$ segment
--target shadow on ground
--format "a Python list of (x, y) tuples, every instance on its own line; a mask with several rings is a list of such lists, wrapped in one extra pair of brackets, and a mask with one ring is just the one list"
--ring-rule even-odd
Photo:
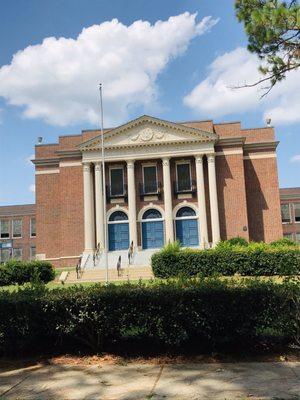
[(133, 400), (150, 399), (155, 400), (170, 399), (179, 400), (189, 399), (240, 400), (248, 397), (252, 399), (287, 399), (300, 400), (300, 362), (263, 362), (211, 363), (155, 364), (131, 362), (120, 365), (113, 363), (104, 363), (100, 365), (58, 365), (51, 362), (46, 362), (15, 369), (8, 365), (0, 368), (0, 399), (34, 399), (38, 400), (61, 399), (72, 400), (70, 399)]

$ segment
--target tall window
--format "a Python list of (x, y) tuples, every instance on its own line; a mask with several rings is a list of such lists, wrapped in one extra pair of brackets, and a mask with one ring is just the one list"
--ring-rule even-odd
[(150, 166), (145, 165), (144, 167), (143, 165), (143, 177), (144, 189), (144, 193), (157, 193), (158, 186), (157, 181), (157, 170), (156, 165), (148, 165)]
[(288, 204), (282, 204), (281, 207), (281, 211), (282, 223), (289, 223), (291, 222), (290, 205)]
[(9, 221), (7, 220), (0, 220), (0, 237), (3, 238), (9, 238)]
[(17, 260), (22, 260), (22, 248), (14, 248), (13, 251), (13, 258)]
[(124, 194), (124, 171), (122, 167), (118, 168), (111, 168), (110, 171), (110, 195), (113, 196), (123, 196)]
[(189, 191), (191, 188), (191, 178), (190, 163), (178, 163), (177, 165), (176, 163), (177, 179), (177, 190), (180, 192)]
[(294, 208), (295, 222), (300, 222), (300, 203), (294, 203)]
[(30, 236), (32, 237), (36, 237), (36, 220), (35, 218), (31, 218), (30, 221)]
[(12, 221), (12, 237), (14, 238), (18, 238), (22, 237), (22, 220), (20, 219), (16, 219)]
[(35, 246), (31, 246), (30, 249), (30, 260), (34, 260), (36, 255), (36, 248)]
[(295, 238), (296, 242), (300, 244), (300, 232), (298, 232), (295, 234)]

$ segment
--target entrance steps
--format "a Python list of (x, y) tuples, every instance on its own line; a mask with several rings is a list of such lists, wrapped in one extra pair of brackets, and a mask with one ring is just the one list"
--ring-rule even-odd
[[(109, 268), (108, 271), (108, 281), (110, 282), (147, 280), (153, 278), (153, 275), (151, 267), (144, 267), (130, 266), (128, 267), (122, 267), (121, 272), (121, 276), (118, 276), (117, 269)], [(103, 268), (94, 268), (84, 269), (81, 278), (77, 279), (76, 271), (70, 271), (67, 278), (65, 282), (68, 283), (98, 282), (106, 282), (106, 270)]]
[[(139, 267), (147, 266), (151, 265), (151, 256), (159, 249), (147, 249), (145, 250), (134, 250), (133, 256), (131, 260), (130, 267), (134, 266)], [(128, 264), (128, 250), (121, 250), (117, 251), (112, 251), (107, 253), (108, 268), (116, 269), (117, 263), (120, 255), (121, 257), (121, 268), (127, 268)], [(82, 269), (85, 270), (97, 268), (105, 268), (106, 264), (106, 258), (104, 253), (101, 253), (99, 257), (95, 259), (95, 264), (94, 262), (92, 254), (84, 256), (82, 263)]]

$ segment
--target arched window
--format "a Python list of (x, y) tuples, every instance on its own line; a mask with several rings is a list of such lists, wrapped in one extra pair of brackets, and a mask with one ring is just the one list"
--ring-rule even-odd
[(123, 221), (127, 221), (128, 219), (128, 217), (125, 212), (121, 211), (115, 211), (110, 215), (109, 220), (111, 222)]
[(179, 209), (176, 214), (176, 218), (182, 218), (196, 216), (196, 214), (194, 210), (192, 208), (188, 207), (183, 207)]
[(150, 219), (161, 219), (162, 217), (161, 213), (157, 210), (155, 209), (150, 209), (146, 211), (145, 211), (142, 218), (143, 220)]

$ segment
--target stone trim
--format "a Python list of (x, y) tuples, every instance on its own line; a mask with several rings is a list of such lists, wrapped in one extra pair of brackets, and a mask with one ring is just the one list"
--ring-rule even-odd
[(59, 167), (69, 167), (78, 166), (82, 166), (82, 162), (80, 161), (64, 161), (66, 162), (61, 162), (59, 163)]
[[(143, 123), (147, 122), (157, 126), (161, 126), (173, 129), (174, 130), (189, 133), (193, 135), (197, 136), (198, 141), (214, 141), (218, 139), (218, 137), (215, 133), (209, 132), (195, 128), (189, 127), (182, 125), (148, 116), (143, 116), (136, 119), (109, 131), (106, 136), (108, 138), (114, 136), (130, 129), (136, 126), (142, 125)], [(101, 141), (101, 135), (97, 136), (88, 140), (77, 146), (80, 150), (84, 151), (88, 150), (92, 147), (93, 151)], [(199, 134), (202, 134), (202, 138), (199, 137)], [(142, 145), (144, 146), (147, 144), (143, 143)], [(133, 147), (137, 147), (135, 143)], [(166, 144), (166, 142), (163, 143)]]
[(269, 141), (267, 142), (259, 142), (249, 143), (245, 143), (244, 148), (244, 149), (248, 151), (255, 150), (263, 150), (261, 149), (267, 150), (271, 150), (275, 151), (279, 143), (279, 141)]
[(251, 154), (243, 157), (244, 160), (261, 159), (273, 158), (277, 158), (277, 155), (274, 153), (259, 153), (257, 154)]
[(47, 169), (43, 170), (39, 170), (35, 172), (35, 175), (53, 174), (59, 173), (60, 172), (59, 169)]
[(243, 151), (242, 149), (230, 150), (228, 149), (227, 151), (226, 149), (221, 151), (216, 151), (215, 154), (216, 156), (220, 156), (235, 155), (243, 155)]

